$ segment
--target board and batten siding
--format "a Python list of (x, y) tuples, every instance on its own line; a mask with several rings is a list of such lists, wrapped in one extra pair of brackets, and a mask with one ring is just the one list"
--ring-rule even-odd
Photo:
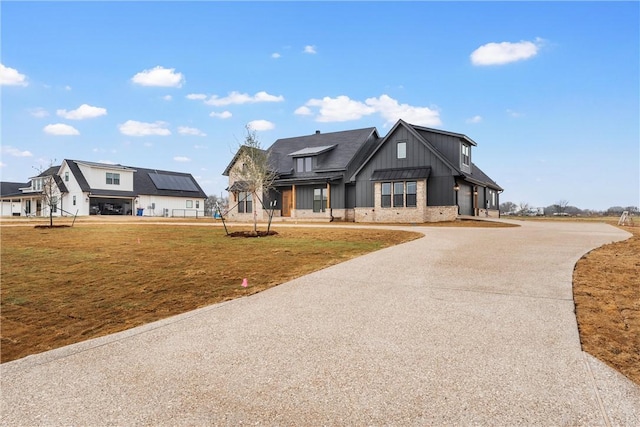
[[(86, 179), (89, 185), (93, 189), (111, 190), (124, 191), (133, 191), (134, 172), (131, 170), (126, 170), (115, 168), (112, 169), (108, 168), (99, 168), (77, 163), (82, 173)], [(120, 177), (120, 181), (118, 185), (110, 184), (106, 184), (106, 173), (117, 173)]]
[[(443, 162), (405, 127), (400, 126), (395, 131), (358, 174), (356, 188), (356, 207), (374, 207), (374, 183), (369, 179), (375, 170), (394, 168), (405, 168), (431, 166), (429, 182), (435, 178), (452, 176), (451, 168)], [(430, 187), (427, 192), (427, 206), (453, 205), (453, 199), (447, 203), (435, 203), (435, 201), (451, 199), (453, 186), (452, 178), (449, 183), (439, 183), (436, 178), (436, 184)], [(397, 159), (397, 142), (406, 142), (406, 159)]]

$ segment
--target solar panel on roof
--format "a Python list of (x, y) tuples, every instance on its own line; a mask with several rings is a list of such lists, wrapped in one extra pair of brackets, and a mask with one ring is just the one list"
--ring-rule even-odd
[(164, 190), (191, 191), (200, 191), (196, 185), (189, 177), (185, 176), (173, 175), (154, 173), (149, 173), (148, 175), (153, 182), (157, 189)]

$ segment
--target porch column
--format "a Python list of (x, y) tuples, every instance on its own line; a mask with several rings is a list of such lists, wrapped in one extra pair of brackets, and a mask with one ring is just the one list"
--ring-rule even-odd
[(291, 210), (293, 211), (292, 216), (295, 217), (296, 203), (296, 186), (294, 185), (292, 185), (292, 208)]
[(329, 209), (331, 209), (331, 188), (330, 183), (327, 182), (327, 204), (326, 208)]

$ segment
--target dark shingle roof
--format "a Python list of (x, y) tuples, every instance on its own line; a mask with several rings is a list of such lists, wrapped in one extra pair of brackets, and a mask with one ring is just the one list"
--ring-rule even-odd
[(306, 136), (278, 139), (269, 149), (273, 161), (279, 174), (287, 174), (292, 172), (293, 163), (290, 154), (306, 149), (312, 150), (314, 148), (336, 146), (332, 149), (319, 156), (317, 167), (315, 171), (322, 172), (322, 170), (342, 170), (346, 169), (352, 159), (359, 151), (368, 139), (372, 133), (376, 131), (374, 127), (369, 128), (327, 133), (317, 133)]
[(19, 188), (28, 188), (30, 185), (30, 183), (3, 182), (0, 182), (0, 197), (5, 198), (5, 197), (20, 196), (24, 194)]
[(478, 167), (472, 162), (471, 164), (472, 170), (471, 174), (462, 171), (462, 175), (468, 180), (475, 183), (481, 184), (499, 191), (504, 190), (499, 185), (488, 176)]
[[(137, 168), (133, 168), (137, 171), (134, 172), (134, 192), (138, 194), (150, 195), (167, 196), (191, 197), (198, 198), (207, 198), (206, 193), (205, 193), (191, 174), (153, 169)], [(195, 190), (191, 191), (183, 190), (158, 189), (154, 183), (150, 175), (154, 174), (166, 175), (168, 176), (183, 177), (191, 181)]]

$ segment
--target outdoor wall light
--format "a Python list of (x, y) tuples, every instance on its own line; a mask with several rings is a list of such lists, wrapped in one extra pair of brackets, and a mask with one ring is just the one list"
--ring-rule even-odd
[(453, 188), (455, 192), (459, 191), (460, 188), (458, 184), (456, 183)]

